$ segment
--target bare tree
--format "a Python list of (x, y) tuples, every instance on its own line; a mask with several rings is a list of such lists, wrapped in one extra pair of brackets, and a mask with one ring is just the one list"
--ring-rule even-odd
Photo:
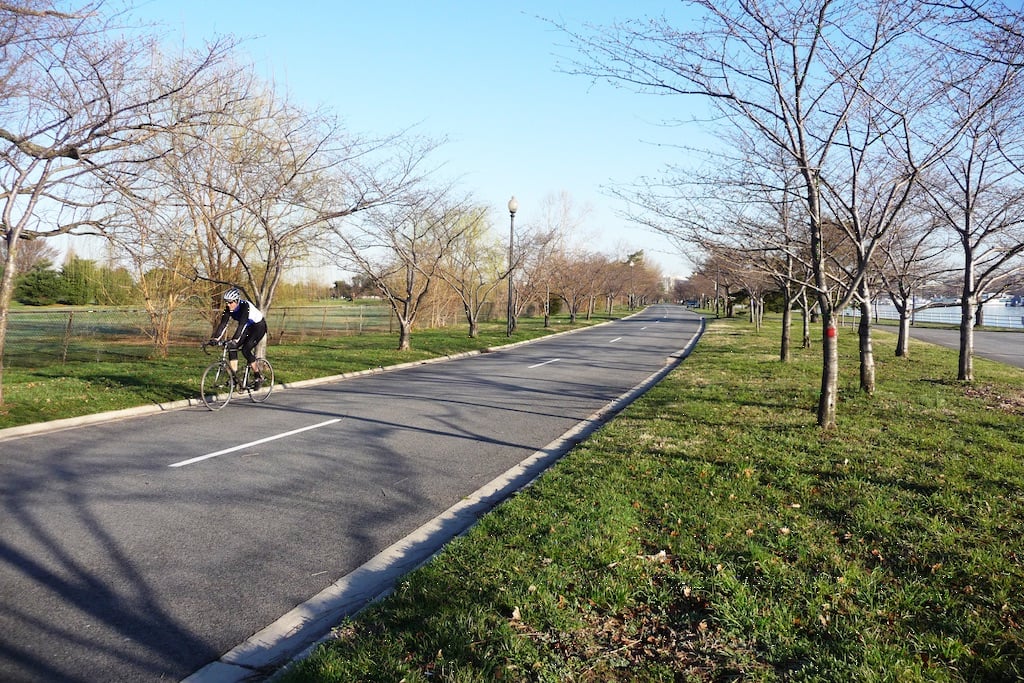
[[(0, 355), (2, 359), (17, 266), (19, 241), (69, 233), (98, 232), (104, 221), (95, 209), (94, 179), (111, 182), (143, 161), (148, 151), (142, 143), (180, 125), (202, 118), (223, 107), (232, 95), (209, 77), (234, 46), (223, 40), (171, 61), (163, 58), (155, 38), (122, 29), (104, 16), (102, 3), (87, 4), (68, 11), (58, 11), (57, 3), (40, 0), (32, 3), (0, 6), (0, 48), (4, 55), (0, 84), (0, 102), (5, 126), (0, 129), (0, 224), (6, 247), (3, 274), (0, 280)], [(207, 109), (168, 109), (162, 105), (171, 97), (188, 90), (207, 92)], [(2, 365), (0, 361), (0, 400), (2, 404)]]
[(360, 213), (356, 221), (334, 226), (333, 252), (339, 264), (347, 269), (359, 272), (371, 280), (391, 306), (399, 325), (398, 350), (410, 350), (412, 332), (419, 312), (429, 293), (441, 279), (442, 267), (466, 232), (476, 227), (476, 221), (465, 219), (473, 213), (469, 199), (457, 199), (449, 188), (423, 190), (407, 196), (406, 201), (376, 206)]
[(479, 207), (470, 207), (467, 213), (461, 220), (471, 224), (452, 243), (452, 248), (442, 262), (438, 273), (448, 284), (459, 298), (468, 326), (468, 336), (475, 339), (479, 333), (479, 319), (484, 308), (493, 303), (492, 296), (503, 282), (503, 275), (508, 267), (505, 261), (505, 247), (491, 231), (485, 219), (487, 210)]
[(714, 282), (705, 276), (694, 272), (691, 276), (686, 279), (676, 281), (673, 288), (673, 294), (676, 300), (685, 302), (690, 301), (695, 302), (697, 306), (703, 308), (707, 307), (714, 290)]
[(634, 301), (635, 283), (632, 270), (636, 267), (631, 259), (633, 255), (629, 254), (624, 261), (619, 261), (609, 264), (608, 272), (603, 284), (602, 293), (605, 298), (606, 311), (609, 316), (613, 314), (615, 299), (624, 294), (626, 298), (627, 310), (632, 310)]
[(522, 316), (527, 307), (539, 301), (543, 305), (545, 327), (550, 326), (550, 301), (553, 289), (554, 275), (553, 271), (560, 262), (559, 258), (585, 221), (590, 212), (589, 207), (577, 205), (570, 194), (564, 190), (544, 196), (540, 207), (540, 220), (534, 225), (526, 225), (518, 232), (514, 250), (514, 268), (520, 273), (513, 283), (513, 308), (516, 317)]
[(515, 318), (521, 317), (530, 305), (540, 302), (543, 306), (546, 328), (550, 323), (550, 307), (549, 302), (551, 282), (550, 272), (552, 256), (557, 253), (560, 248), (562, 236), (556, 229), (548, 229), (531, 226), (522, 231), (517, 235), (514, 252), (515, 256), (514, 263), (519, 276), (513, 282)]
[(715, 300), (714, 304), (716, 316), (734, 317), (735, 292), (740, 285), (735, 269), (734, 261), (728, 256), (729, 249), (719, 246), (708, 250), (708, 255), (698, 263), (696, 272), (714, 282)]
[[(627, 263), (632, 265), (628, 267), (629, 285), (633, 308), (640, 308), (645, 307), (651, 303), (662, 299), (666, 293), (664, 283), (663, 274), (657, 266), (645, 261), (643, 251), (639, 251), (627, 256)], [(608, 267), (608, 271), (613, 274), (618, 268), (618, 264), (612, 263)]]
[[(27, 272), (40, 263), (47, 262), (52, 264), (58, 261), (60, 254), (52, 245), (41, 239), (23, 240), (19, 243), (14, 260), (15, 272), (19, 274)], [(2, 250), (6, 257), (6, 243), (2, 244)]]
[(756, 269), (772, 280), (783, 297), (779, 360), (787, 363), (791, 358), (792, 310), (812, 281), (809, 233), (796, 185), (797, 174), (780, 160), (777, 154), (762, 154), (754, 144), (748, 151), (743, 162), (728, 170), (737, 176), (717, 174), (701, 181), (717, 195), (717, 201), (701, 200), (702, 208), (691, 211), (694, 217), (706, 217), (710, 206), (724, 204), (717, 217), (708, 223), (690, 221), (689, 239), (712, 254), (722, 251), (732, 254), (739, 265)]
[(917, 298), (926, 286), (949, 274), (951, 265), (947, 255), (951, 245), (946, 243), (932, 218), (920, 211), (908, 213), (897, 230), (890, 233), (880, 247), (883, 263), (880, 269), (882, 283), (898, 315), (898, 334), (895, 356), (905, 358), (909, 356), (910, 329), (915, 311), (919, 309)]
[[(911, 135), (911, 118), (923, 102), (909, 97), (926, 97), (935, 92), (922, 77), (930, 64), (920, 36), (942, 30), (946, 16), (942, 7), (925, 2), (844, 2), (829, 0), (810, 2), (752, 2), (696, 0), (687, 4), (700, 11), (699, 29), (684, 31), (664, 19), (619, 24), (584, 35), (573, 33), (582, 56), (575, 71), (647, 92), (697, 96), (717, 108), (723, 119), (748, 137), (779, 151), (786, 167), (798, 174), (807, 221), (813, 290), (822, 324), (822, 374), (816, 421), (824, 428), (835, 427), (838, 390), (838, 351), (836, 316), (859, 294), (864, 296), (864, 280), (879, 240), (892, 225), (893, 210), (927, 161), (919, 159), (921, 152), (934, 160), (943, 139), (926, 144)], [(855, 268), (844, 281), (831, 280), (822, 227), (829, 219), (840, 224), (858, 251)], [(880, 211), (865, 219), (857, 193), (860, 175), (879, 159), (890, 160), (889, 187), (875, 184)], [(862, 380), (874, 380), (869, 368), (870, 350), (862, 345)]]
[(133, 201), (122, 203), (122, 209), (106, 227), (105, 235), (122, 260), (127, 262), (142, 298), (149, 325), (142, 331), (150, 337), (157, 355), (167, 356), (175, 315), (181, 307), (190, 302), (197, 303), (197, 298), (204, 302), (195, 309), (204, 310), (207, 306), (207, 301), (196, 287), (194, 277), (194, 260), (196, 252), (192, 231), (183, 228), (187, 225), (187, 217), (181, 212), (173, 213), (171, 201), (157, 209), (153, 206)]
[[(1024, 93), (1017, 72), (1011, 69), (989, 78), (983, 72), (960, 83), (944, 101), (954, 121), (968, 119), (968, 124), (961, 129), (954, 146), (934, 172), (925, 177), (922, 184), (937, 220), (955, 235), (962, 255), (960, 344), (957, 379), (973, 382), (973, 333), (976, 309), (981, 305), (983, 296), (1000, 279), (1010, 277), (1024, 250), (1024, 171), (1018, 161), (1024, 153), (1024, 133), (1018, 114)], [(969, 108), (978, 100), (994, 102), (986, 116), (968, 118)], [(1013, 90), (1009, 92), (1005, 85), (1011, 71)]]
[(589, 300), (591, 291), (591, 287), (587, 281), (591, 274), (591, 267), (594, 255), (585, 251), (564, 249), (560, 252), (552, 255), (550, 262), (550, 291), (564, 302), (568, 313), (570, 324), (575, 324), (580, 313)]
[(613, 283), (616, 279), (616, 272), (620, 265), (602, 254), (593, 254), (587, 261), (589, 273), (585, 280), (587, 287), (587, 296), (588, 300), (586, 314), (586, 319), (591, 320), (596, 312), (598, 301), (603, 298), (607, 299), (609, 290), (614, 287)]
[(378, 204), (391, 188), (383, 189), (384, 178), (372, 178), (366, 158), (386, 143), (348, 135), (328, 112), (308, 112), (296, 106), (269, 84), (260, 83), (250, 68), (238, 74), (233, 82), (241, 100), (230, 114), (179, 133), (174, 140), (174, 154), (165, 156), (158, 172), (174, 198), (172, 205), (186, 209), (198, 252), (195, 277), (218, 287), (241, 286), (258, 306), (268, 311), (284, 274), (291, 266), (304, 261), (330, 232), (329, 221)]

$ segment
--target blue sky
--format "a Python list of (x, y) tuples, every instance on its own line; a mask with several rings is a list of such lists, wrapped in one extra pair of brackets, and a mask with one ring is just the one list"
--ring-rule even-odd
[(514, 193), (520, 204), (516, 225), (538, 222), (544, 197), (566, 192), (577, 207), (591, 207), (576, 242), (616, 258), (639, 248), (668, 275), (686, 275), (691, 266), (666, 240), (615, 215), (623, 206), (602, 188), (661, 173), (666, 163), (680, 163), (681, 151), (672, 145), (691, 144), (698, 131), (660, 125), (668, 119), (689, 117), (683, 107), (697, 104), (675, 97), (640, 95), (558, 70), (574, 54), (565, 36), (542, 19), (552, 19), (577, 27), (583, 22), (606, 24), (618, 19), (658, 15), (678, 4), (640, 0), (628, 3), (598, 0), (528, 1), (297, 0), (272, 2), (233, 0), (152, 0), (138, 4), (140, 17), (166, 25), (171, 35), (192, 43), (219, 33), (245, 38), (243, 50), (265, 73), (287, 87), (299, 102), (332, 107), (351, 130), (379, 136), (412, 126), (426, 136), (448, 138), (435, 160), (481, 203), (493, 207), (493, 221), (500, 230), (507, 226), (507, 201)]

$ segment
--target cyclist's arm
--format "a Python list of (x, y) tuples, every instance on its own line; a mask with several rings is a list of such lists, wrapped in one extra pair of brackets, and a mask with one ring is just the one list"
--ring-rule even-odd
[(229, 309), (225, 308), (220, 320), (211, 337), (213, 339), (218, 341), (222, 339), (231, 318)]

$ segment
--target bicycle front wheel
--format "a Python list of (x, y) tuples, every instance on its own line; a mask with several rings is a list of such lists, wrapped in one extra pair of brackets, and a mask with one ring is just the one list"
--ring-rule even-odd
[(247, 388), (252, 401), (259, 403), (266, 401), (269, 397), (273, 390), (274, 382), (274, 370), (270, 363), (264, 358), (258, 358), (256, 361), (256, 367), (258, 372), (261, 377), (261, 381), (257, 387), (253, 379), (253, 375), (250, 373), (250, 382)]
[(227, 405), (231, 398), (234, 388), (234, 382), (232, 374), (227, 365), (222, 363), (213, 363), (204, 370), (201, 382), (201, 397), (208, 409), (215, 411), (220, 409)]

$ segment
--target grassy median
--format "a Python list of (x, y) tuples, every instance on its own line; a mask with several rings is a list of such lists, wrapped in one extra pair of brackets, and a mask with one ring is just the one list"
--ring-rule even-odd
[[(217, 356), (202, 353), (198, 339), (192, 346), (172, 348), (167, 357), (116, 361), (72, 362), (61, 363), (51, 355), (40, 355), (38, 364), (32, 367), (5, 366), (3, 378), (4, 402), (0, 407), (0, 429), (27, 424), (198, 397), (202, 372)], [(554, 318), (547, 329), (541, 319), (523, 318), (512, 338), (507, 337), (506, 321), (481, 323), (478, 337), (470, 338), (465, 326), (414, 331), (411, 351), (396, 351), (397, 334), (377, 333), (271, 345), (266, 353), (275, 368), (276, 382), (286, 383), (365, 370), (488, 348), (608, 321), (610, 317), (602, 315), (570, 325), (567, 317)], [(97, 340), (96, 345), (104, 345), (103, 357), (109, 357), (116, 342)]]
[(1024, 372), (978, 359), (974, 385), (955, 382), (956, 352), (914, 342), (909, 360), (894, 358), (894, 336), (877, 335), (878, 389), (873, 398), (858, 392), (854, 330), (841, 330), (842, 379), (837, 430), (823, 433), (813, 422), (820, 372), (820, 349), (801, 350), (790, 365), (777, 361), (777, 326), (757, 333), (740, 321), (716, 321), (680, 368), (529, 487), (488, 515), (427, 565), (407, 576), (390, 597), (336, 628), (332, 639), (283, 675), (284, 682), (328, 681), (1017, 681), (1024, 678), (1024, 426)]

